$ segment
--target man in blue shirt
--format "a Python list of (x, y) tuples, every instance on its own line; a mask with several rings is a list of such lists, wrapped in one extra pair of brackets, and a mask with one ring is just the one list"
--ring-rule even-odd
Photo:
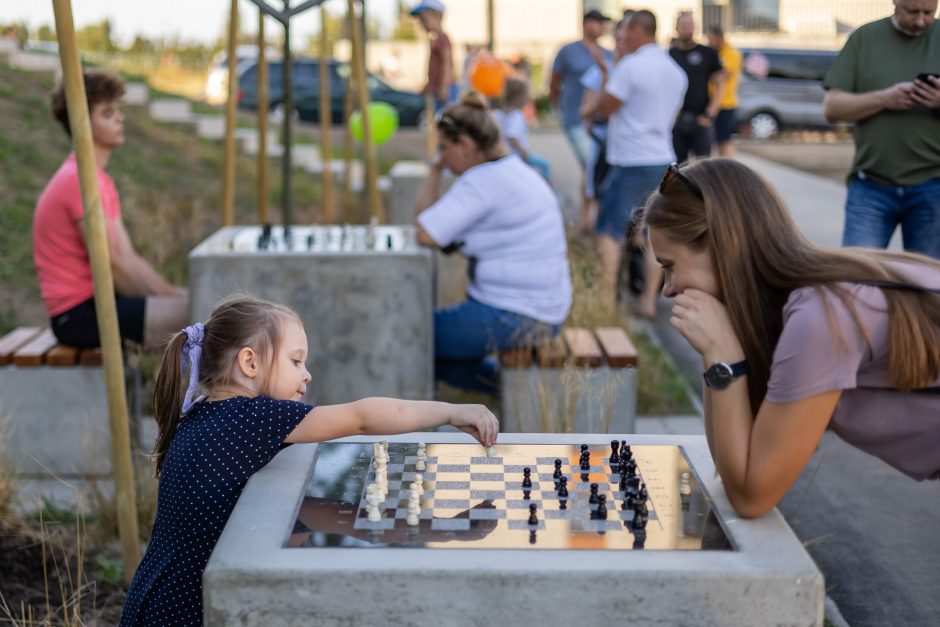
[[(567, 44), (560, 49), (553, 64), (550, 88), (550, 98), (553, 108), (558, 111), (565, 134), (583, 170), (592, 150), (592, 140), (581, 120), (579, 112), (584, 93), (584, 88), (579, 81), (586, 71), (596, 63), (592, 51), (599, 50), (609, 64), (612, 57), (611, 51), (601, 48), (598, 44), (598, 40), (604, 33), (609, 18), (595, 9), (584, 14), (583, 23), (583, 36), (581, 40)], [(582, 216), (586, 213), (588, 200), (586, 196), (584, 183), (582, 181)]]

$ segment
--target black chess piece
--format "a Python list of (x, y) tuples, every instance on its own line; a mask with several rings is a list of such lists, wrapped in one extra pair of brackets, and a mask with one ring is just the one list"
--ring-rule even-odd
[(532, 488), (531, 473), (531, 469), (527, 467), (523, 469), (524, 476), (522, 482), (522, 488)]
[(646, 534), (645, 527), (644, 529), (638, 529), (634, 531), (634, 541), (633, 548), (638, 550), (645, 548)]
[(528, 519), (528, 524), (533, 525), (538, 525), (538, 519), (536, 513), (537, 507), (534, 503), (529, 505), (530, 515)]
[(625, 474), (621, 474), (623, 475), (620, 475), (620, 480), (618, 485), (618, 489), (622, 492), (626, 492), (627, 482), (627, 477)]
[(523, 499), (526, 500), (530, 500), (531, 494), (531, 490), (527, 489), (523, 489)]
[(606, 495), (598, 495), (598, 505), (596, 513), (597, 518), (602, 520), (606, 520), (608, 515), (606, 504)]
[(589, 445), (587, 444), (581, 444), (580, 447), (581, 454), (582, 456), (589, 451)]
[(537, 539), (537, 535), (535, 530), (530, 530), (529, 539), (529, 543), (534, 545), (535, 544), (536, 544)]
[(643, 501), (646, 501), (648, 498), (648, 491), (645, 483), (642, 483), (638, 493), (638, 498)]
[(621, 449), (620, 452), (621, 458), (625, 458), (629, 460), (633, 458), (631, 447), (627, 445), (624, 440), (621, 445)]
[(312, 250), (313, 249), (314, 241), (314, 236), (311, 234), (307, 236), (306, 241), (306, 246), (308, 251)]
[(590, 486), (590, 490), (589, 503), (592, 504), (596, 504), (598, 501), (598, 484), (593, 482)]
[(586, 451), (582, 453), (580, 461), (580, 470), (590, 470), (590, 453)]
[(567, 486), (567, 477), (563, 476), (559, 479), (559, 483), (558, 496), (561, 498), (566, 498), (570, 495)]
[(636, 474), (637, 464), (634, 459), (630, 458), (627, 463), (627, 474)]
[(559, 509), (562, 510), (567, 510), (567, 499), (562, 499), (560, 500)]
[(619, 464), (620, 458), (618, 451), (619, 447), (619, 441), (613, 439), (610, 444), (611, 446), (611, 453), (609, 457), (609, 462), (612, 467), (616, 464)]
[(556, 479), (560, 478), (562, 475), (562, 463), (561, 459), (554, 459), (554, 467), (553, 478)]

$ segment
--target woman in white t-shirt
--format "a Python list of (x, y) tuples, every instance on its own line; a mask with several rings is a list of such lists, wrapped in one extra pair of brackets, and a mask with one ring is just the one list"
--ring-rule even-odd
[[(531, 342), (534, 338), (557, 334), (569, 311), (572, 292), (563, 219), (557, 199), (544, 179), (515, 155), (509, 153), (481, 95), (467, 91), (459, 102), (445, 109), (437, 123), (440, 151), (418, 196), (417, 238), (420, 244), (459, 252), (469, 258), (468, 300), (435, 312), (436, 377), (459, 387), (490, 392), (497, 391), (493, 368), (486, 359), (492, 352)], [(458, 176), (446, 194), (441, 195), (441, 176), (445, 167)]]

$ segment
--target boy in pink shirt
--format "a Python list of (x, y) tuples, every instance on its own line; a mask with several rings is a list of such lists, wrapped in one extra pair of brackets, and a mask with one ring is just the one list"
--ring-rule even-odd
[[(134, 249), (121, 219), (120, 200), (112, 179), (105, 171), (111, 152), (124, 142), (123, 115), (120, 110), (120, 99), (125, 92), (124, 80), (110, 73), (99, 71), (87, 71), (84, 76), (103, 211), (107, 224), (110, 258), (115, 287), (121, 336), (153, 348), (158, 347), (167, 335), (186, 325), (188, 318), (188, 291), (167, 282)], [(82, 229), (84, 214), (75, 155), (70, 153), (45, 188), (37, 203), (33, 224), (33, 254), (41, 290), (55, 336), (64, 344), (80, 347), (95, 347), (100, 345), (94, 302), (90, 262)], [(63, 86), (59, 85), (52, 97), (53, 114), (71, 137)]]

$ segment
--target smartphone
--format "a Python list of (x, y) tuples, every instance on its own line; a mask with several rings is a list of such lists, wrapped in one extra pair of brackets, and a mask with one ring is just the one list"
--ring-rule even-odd
[(940, 79), (940, 73), (928, 72), (922, 72), (917, 75), (917, 80), (930, 84), (927, 77), (931, 77), (935, 78)]

